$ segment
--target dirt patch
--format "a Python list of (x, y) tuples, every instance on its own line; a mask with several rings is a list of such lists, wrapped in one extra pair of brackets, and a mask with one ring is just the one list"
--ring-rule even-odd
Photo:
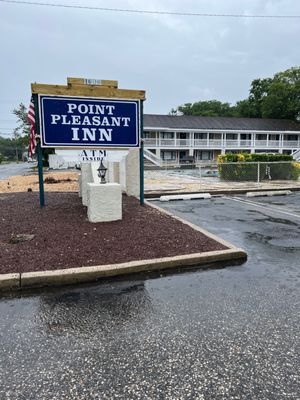
[[(46, 193), (46, 205), (42, 210), (39, 206), (38, 193), (15, 193), (0, 195), (0, 219), (1, 223), (0, 238), (0, 273), (36, 271), (127, 262), (129, 261), (165, 257), (209, 251), (226, 249), (226, 247), (184, 224), (148, 206), (141, 206), (136, 198), (123, 195), (123, 217), (121, 221), (98, 223), (90, 223), (87, 219), (87, 211), (76, 193)], [(34, 235), (32, 240), (11, 244), (10, 238), (20, 234)]]
[[(78, 191), (78, 172), (65, 171), (67, 172), (49, 172), (44, 175), (44, 190), (48, 192), (49, 191), (54, 191), (71, 192)], [(11, 177), (5, 180), (0, 180), (0, 193), (11, 193), (33, 191), (39, 191), (38, 177), (37, 173), (32, 175), (24, 176), (17, 176)]]

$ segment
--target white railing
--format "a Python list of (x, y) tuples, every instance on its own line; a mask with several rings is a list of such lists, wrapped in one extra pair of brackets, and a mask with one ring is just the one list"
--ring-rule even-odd
[(150, 151), (146, 149), (144, 149), (144, 157), (148, 160), (152, 162), (154, 164), (158, 166), (162, 165), (161, 164), (161, 159), (154, 154)]
[(156, 147), (157, 145), (157, 140), (154, 138), (146, 138), (145, 137), (144, 142), (145, 145), (151, 147), (149, 146), (153, 146)]
[(283, 140), (285, 141), (273, 140), (233, 140), (225, 139), (224, 141), (217, 139), (194, 139), (194, 141), (187, 139), (161, 139), (147, 138), (144, 142), (146, 147), (176, 147), (181, 148), (185, 147), (198, 148), (238, 148), (252, 148), (274, 149), (281, 148), (296, 149), (300, 147), (300, 141), (295, 141)]
[(294, 159), (294, 160), (299, 161), (300, 161), (300, 149), (292, 153), (292, 155)]
[(158, 147), (174, 147), (175, 145), (175, 139), (159, 139), (158, 145), (160, 146)]
[(297, 140), (295, 141), (288, 141), (284, 140), (283, 143), (283, 147), (296, 148), (300, 148), (300, 138), (298, 142)]
[(190, 143), (190, 139), (176, 139), (177, 144), (175, 145), (179, 145), (181, 147), (188, 147), (192, 146), (191, 141)]

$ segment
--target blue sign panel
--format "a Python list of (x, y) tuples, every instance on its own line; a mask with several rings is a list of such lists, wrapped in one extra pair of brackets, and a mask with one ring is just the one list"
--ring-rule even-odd
[(71, 97), (39, 95), (39, 106), (40, 130), (42, 147), (55, 147), (72, 148), (76, 147), (87, 148), (120, 148), (139, 147), (140, 127), (139, 105), (139, 100), (126, 100)]

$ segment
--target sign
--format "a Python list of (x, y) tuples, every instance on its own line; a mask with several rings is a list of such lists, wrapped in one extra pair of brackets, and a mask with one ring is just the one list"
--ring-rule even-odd
[(139, 147), (140, 129), (140, 100), (99, 99), (97, 98), (62, 96), (52, 96), (39, 94), (38, 99), (41, 142), (41, 147), (70, 148), (126, 148)]
[(101, 85), (101, 80), (99, 79), (84, 79), (84, 84), (91, 85)]
[(106, 150), (81, 150), (83, 151), (78, 154), (79, 161), (99, 161), (104, 158), (106, 158), (107, 153)]

